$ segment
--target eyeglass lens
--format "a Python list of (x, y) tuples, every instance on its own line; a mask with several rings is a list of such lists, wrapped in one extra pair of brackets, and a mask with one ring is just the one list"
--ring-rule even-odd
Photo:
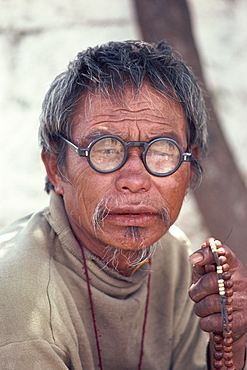
[(109, 171), (113, 170), (119, 166), (122, 162), (124, 158), (125, 154), (125, 149), (122, 143), (118, 140), (114, 138), (103, 138), (95, 143), (92, 147), (90, 151), (90, 160), (93, 165), (97, 169), (101, 171)]
[(173, 170), (178, 164), (180, 160), (180, 152), (177, 146), (172, 142), (168, 140), (164, 139), (162, 140), (158, 140), (151, 144), (147, 152), (146, 157), (146, 163), (148, 167), (153, 172), (161, 174), (164, 173), (168, 173)]
[[(97, 141), (90, 149), (90, 161), (96, 170), (104, 172), (114, 171), (116, 169), (124, 163), (127, 153), (126, 154), (127, 148), (125, 148), (122, 142), (116, 138), (109, 137), (107, 138), (103, 138)], [(180, 149), (173, 143), (175, 142), (165, 139), (160, 139), (150, 144), (146, 152), (146, 159), (144, 158), (146, 165), (151, 172), (161, 174), (165, 174), (174, 170), (179, 163), (181, 156)]]

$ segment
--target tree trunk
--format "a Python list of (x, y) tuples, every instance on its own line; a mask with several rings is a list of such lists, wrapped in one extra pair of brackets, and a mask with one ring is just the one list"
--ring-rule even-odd
[[(247, 194), (245, 185), (235, 163), (225, 140), (216, 114), (210, 96), (206, 97), (206, 105), (210, 115), (208, 145), (208, 157), (203, 161), (204, 175), (203, 180), (200, 186), (195, 192), (195, 196), (198, 204), (211, 235), (223, 241), (227, 238), (227, 243), (235, 252), (247, 269), (247, 260), (246, 243), (245, 239), (247, 232)], [(205, 85), (199, 57), (193, 36), (189, 11), (186, 0), (135, 0), (137, 16), (144, 40), (150, 42), (154, 42), (164, 39), (180, 53), (187, 65), (191, 67), (193, 71), (200, 81)]]

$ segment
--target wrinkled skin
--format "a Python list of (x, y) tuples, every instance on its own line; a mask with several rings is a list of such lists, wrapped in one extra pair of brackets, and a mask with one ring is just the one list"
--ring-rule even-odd
[[(114, 172), (105, 174), (100, 173), (91, 168), (86, 159), (79, 156), (68, 147), (65, 166), (62, 170), (64, 176), (58, 171), (55, 158), (47, 153), (42, 155), (46, 168), (48, 176), (58, 194), (62, 195), (71, 226), (77, 238), (95, 254), (102, 259), (105, 254), (106, 247), (110, 245), (122, 251), (118, 261), (118, 271), (127, 276), (131, 272), (124, 256), (125, 254), (148, 247), (161, 238), (177, 218), (193, 174), (190, 164), (184, 162), (174, 174), (166, 177), (157, 177), (152, 175), (145, 169), (140, 156), (142, 149), (137, 147), (131, 147), (129, 151), (129, 155), (127, 161), (122, 168)], [(72, 142), (81, 147), (86, 147), (97, 137), (110, 133), (118, 136), (127, 141), (149, 141), (157, 137), (167, 137), (175, 139), (179, 144), (183, 151), (187, 151), (187, 123), (181, 105), (170, 98), (161, 96), (145, 83), (137, 95), (129, 87), (126, 91), (122, 100), (115, 100), (98, 94), (80, 99), (73, 120)], [(96, 231), (92, 221), (95, 210), (101, 201), (106, 205), (108, 212)], [(166, 208), (168, 216), (165, 221), (161, 216), (161, 208)], [(134, 237), (127, 232), (130, 228), (138, 231)], [(195, 153), (197, 148), (192, 148)]]
[[(175, 173), (167, 177), (156, 177), (147, 172), (140, 158), (141, 148), (133, 147), (129, 149), (129, 158), (123, 167), (117, 171), (107, 174), (101, 174), (92, 169), (85, 158), (81, 158), (71, 149), (67, 148), (66, 162), (61, 174), (57, 167), (56, 158), (52, 153), (41, 153), (50, 180), (54, 186), (56, 193), (63, 196), (66, 210), (72, 229), (79, 240), (94, 254), (103, 259), (106, 247), (110, 244), (115, 248), (121, 250), (117, 263), (118, 271), (124, 275), (129, 275), (132, 270), (126, 262), (125, 256), (129, 253), (149, 246), (157, 241), (169, 228), (176, 220), (191, 181), (193, 174), (189, 163), (183, 163)], [(127, 90), (124, 96), (124, 101), (115, 101), (98, 94), (92, 96), (90, 100), (81, 99), (78, 104), (73, 121), (72, 140), (77, 146), (87, 147), (93, 139), (104, 134), (116, 134), (126, 141), (149, 141), (156, 137), (169, 137), (175, 139), (179, 144), (183, 151), (187, 151), (187, 124), (181, 107), (176, 101), (162, 96), (151, 89), (148, 85), (144, 85), (136, 96), (131, 90)], [(208, 332), (220, 330), (221, 325), (217, 291), (217, 273), (206, 273), (204, 265), (212, 265), (214, 261), (212, 254), (207, 247), (200, 250), (198, 255), (203, 258), (200, 262), (195, 260), (197, 253), (191, 259), (192, 263), (196, 263), (193, 275), (193, 284), (190, 290), (190, 296), (196, 302), (195, 307), (196, 314), (201, 317), (201, 328)], [(226, 255), (228, 259), (234, 285), (233, 305), (234, 311), (234, 355), (238, 362), (238, 369), (242, 369), (244, 358), (244, 348), (247, 326), (246, 318), (247, 306), (246, 276), (243, 267), (230, 250), (226, 247)], [(96, 208), (102, 200), (110, 211), (95, 231), (93, 223), (93, 216)], [(140, 230), (138, 237), (129, 235), (126, 231), (131, 227)], [(166, 207), (169, 217), (165, 221), (160, 216), (161, 207)], [(192, 147), (193, 154), (197, 156), (197, 147)], [(114, 267), (110, 261), (109, 266)]]
[[(218, 290), (218, 276), (215, 270), (215, 262), (213, 254), (209, 246), (210, 238), (202, 245), (202, 248), (191, 255), (190, 260), (194, 265), (193, 270), (192, 285), (189, 291), (189, 295), (195, 303), (195, 314), (200, 317), (200, 325), (203, 331), (210, 332), (222, 332), (222, 323), (220, 311), (220, 306)], [(245, 344), (247, 337), (247, 274), (242, 264), (237, 258), (235, 254), (226, 246), (222, 246), (221, 241), (216, 241), (217, 249), (223, 254), (220, 258), (223, 269), (229, 269), (231, 276), (231, 280), (233, 284), (232, 306), (233, 310), (232, 316), (233, 316), (232, 326), (234, 344), (233, 345), (234, 364), (238, 370), (243, 369), (244, 363)], [(214, 350), (212, 339), (210, 345), (211, 357)]]

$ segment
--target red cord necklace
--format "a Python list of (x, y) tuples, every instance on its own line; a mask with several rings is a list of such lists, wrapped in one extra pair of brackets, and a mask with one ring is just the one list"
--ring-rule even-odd
[[(100, 347), (99, 335), (99, 331), (97, 327), (96, 317), (95, 313), (93, 300), (91, 287), (90, 284), (90, 280), (87, 266), (85, 254), (84, 249), (80, 241), (78, 239), (78, 241), (81, 251), (83, 262), (83, 267), (86, 278), (89, 301), (92, 319), (97, 350), (98, 358), (98, 366), (100, 370), (103, 370), (103, 366), (101, 353), (102, 351)], [(143, 357), (144, 353), (144, 342), (146, 330), (146, 326), (148, 313), (148, 307), (150, 295), (151, 273), (149, 273), (147, 283), (147, 293), (145, 307), (144, 317), (142, 329), (141, 344), (139, 360), (138, 366), (138, 370), (141, 370)], [(149, 263), (151, 264), (151, 262), (149, 259)], [(141, 262), (140, 266), (143, 264)]]

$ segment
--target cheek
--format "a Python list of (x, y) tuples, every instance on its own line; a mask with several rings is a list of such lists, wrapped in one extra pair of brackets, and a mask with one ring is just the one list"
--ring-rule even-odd
[(90, 194), (89, 190), (90, 188), (88, 181), (87, 171), (87, 167), (79, 157), (78, 160), (72, 160), (69, 156), (66, 162), (66, 166), (63, 171), (64, 178), (64, 201), (67, 213), (70, 219), (72, 217), (74, 218), (72, 219), (79, 218), (80, 213), (86, 210), (90, 211), (88, 205), (86, 204), (87, 198)]
[(189, 186), (190, 176), (190, 171), (178, 170), (176, 173), (164, 179), (164, 182), (160, 189), (160, 193), (161, 193), (165, 203), (168, 207), (170, 212), (171, 224), (175, 222), (177, 218), (183, 203), (184, 198), (187, 192)]
[(65, 204), (67, 205), (66, 210), (67, 208), (68, 215), (72, 215), (73, 219), (77, 221), (77, 223), (83, 223), (92, 224), (92, 219), (95, 209), (101, 200), (105, 198), (106, 194), (111, 186), (112, 181), (108, 181), (107, 185), (103, 175), (99, 174), (92, 169), (87, 165), (83, 167), (81, 165), (77, 165), (73, 167), (73, 171), (68, 171), (66, 175), (69, 181), (66, 186), (64, 197)]

